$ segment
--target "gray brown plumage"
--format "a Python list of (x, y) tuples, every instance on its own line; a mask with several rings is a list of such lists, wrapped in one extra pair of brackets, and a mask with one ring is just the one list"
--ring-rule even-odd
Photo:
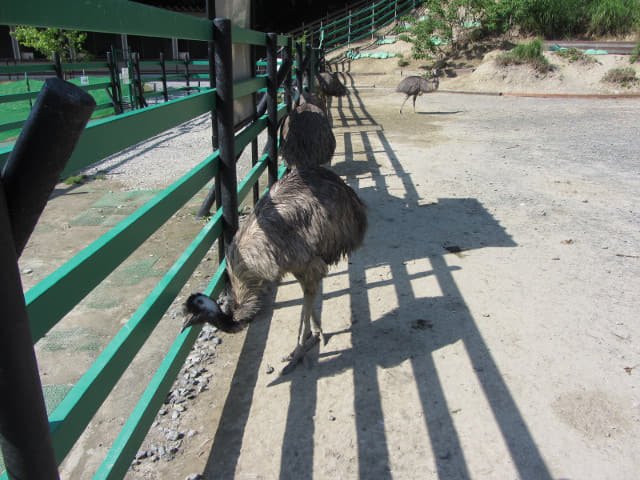
[(322, 337), (322, 331), (313, 307), (322, 280), (328, 271), (328, 267), (356, 249), (362, 244), (367, 227), (366, 208), (356, 193), (334, 173), (321, 167), (296, 169), (276, 182), (268, 193), (260, 199), (251, 215), (240, 227), (226, 253), (227, 268), (231, 288), (217, 304), (202, 294), (193, 294), (185, 304), (185, 310), (193, 315), (185, 320), (183, 329), (192, 324), (208, 322), (225, 331), (237, 331), (250, 322), (262, 307), (265, 293), (279, 282), (285, 273), (292, 273), (300, 283), (304, 294), (303, 321), (297, 346), (293, 353), (289, 369), (302, 358), (305, 352)]
[(292, 110), (285, 119), (282, 126), (280, 148), (283, 159), (289, 168), (298, 167), (312, 167), (330, 163), (336, 147), (336, 140), (324, 110), (318, 104), (319, 100), (311, 95), (303, 92), (300, 105)]
[(316, 72), (316, 76), (317, 90), (320, 95), (326, 111), (328, 107), (327, 102), (328, 97), (341, 97), (348, 94), (347, 88), (345, 86), (340, 80), (336, 72)]
[(398, 85), (396, 89), (396, 92), (406, 93), (406, 97), (400, 109), (400, 113), (402, 113), (402, 109), (409, 97), (413, 97), (413, 109), (415, 113), (415, 103), (418, 96), (424, 93), (430, 93), (436, 91), (439, 86), (438, 74), (437, 69), (433, 69), (432, 74), (432, 79), (427, 79), (420, 76), (410, 76), (402, 80)]

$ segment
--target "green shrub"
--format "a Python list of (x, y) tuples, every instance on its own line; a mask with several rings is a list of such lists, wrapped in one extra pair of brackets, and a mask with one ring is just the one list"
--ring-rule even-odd
[(639, 80), (636, 76), (636, 71), (631, 67), (622, 67), (610, 69), (604, 76), (602, 81), (611, 83), (615, 83), (620, 84), (624, 86), (637, 82)]
[(594, 57), (589, 55), (578, 49), (574, 47), (555, 51), (555, 54), (568, 60), (570, 63), (579, 62), (583, 64), (589, 64), (600, 63)]
[(521, 8), (522, 0), (502, 0), (489, 3), (484, 11), (482, 18), (482, 24), (486, 32), (493, 34), (503, 34), (507, 32), (515, 26), (517, 17)]
[(600, 35), (618, 35), (630, 32), (640, 23), (640, 0), (599, 0), (592, 2), (589, 11), (589, 28), (592, 33)]
[(582, 0), (522, 0), (516, 15), (518, 24), (527, 32), (547, 38), (564, 38), (578, 33), (584, 29), (586, 9), (589, 3)]
[(541, 73), (545, 73), (551, 70), (551, 66), (543, 54), (543, 43), (540, 39), (536, 39), (531, 42), (517, 45), (513, 50), (502, 54), (496, 57), (497, 64), (501, 66), (516, 65), (527, 64), (533, 66), (535, 70)]
[(66, 178), (63, 182), (67, 185), (79, 185), (83, 183), (87, 180), (88, 176), (84, 174), (80, 174), (80, 175), (71, 176)]

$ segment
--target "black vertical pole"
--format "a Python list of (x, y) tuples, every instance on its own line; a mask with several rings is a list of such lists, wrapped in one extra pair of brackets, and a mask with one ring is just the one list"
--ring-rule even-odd
[(91, 96), (78, 87), (58, 79), (51, 78), (45, 82), (32, 111), (2, 171), (0, 183), (0, 286), (0, 304), (3, 310), (0, 319), (0, 423), (0, 443), (9, 479), (40, 480), (59, 479), (31, 333), (17, 261), (24, 248), (50, 195), (75, 147), (76, 143), (95, 107), (95, 102)]
[(184, 59), (185, 75), (186, 83), (187, 95), (191, 94), (190, 93), (190, 74), (189, 70), (190, 56), (188, 52), (185, 55)]
[(57, 78), (63, 80), (64, 78), (61, 62), (60, 56), (58, 52), (54, 52), (53, 56), (54, 62), (54, 67), (56, 74)]
[[(197, 218), (210, 215), (211, 206), (215, 203), (216, 209), (220, 208), (222, 204), (221, 197), (221, 188), (220, 175), (217, 175), (214, 180), (214, 184), (208, 193), (204, 201), (196, 215)], [(210, 88), (216, 88), (216, 45), (213, 40), (208, 43), (208, 58), (209, 68)], [(212, 139), (212, 146), (214, 152), (219, 148), (217, 124), (217, 107), (211, 110)], [(207, 18), (212, 22), (215, 17), (215, 0), (206, 0)], [(224, 258), (224, 250), (218, 249), (220, 263)]]
[[(251, 45), (250, 48), (251, 75), (254, 79), (257, 75), (257, 53), (255, 45)], [(258, 140), (256, 136), (251, 142), (251, 163), (253, 168), (257, 164), (259, 159), (258, 146)], [(252, 194), (253, 206), (255, 207), (260, 197), (260, 184), (259, 180), (254, 183), (252, 190)], [(256, 92), (252, 93), (253, 111), (254, 113), (253, 117), (253, 121), (257, 121), (260, 115), (258, 111), (258, 96)]]
[(309, 60), (308, 65), (309, 91), (312, 92), (314, 91), (315, 69), (314, 49), (311, 44), (306, 44), (306, 55)]
[(298, 92), (301, 96), (303, 90), (304, 72), (302, 68), (304, 56), (303, 46), (301, 41), (296, 41), (296, 81)]
[(268, 127), (267, 152), (269, 157), (268, 168), (269, 187), (277, 181), (277, 156), (278, 158), (277, 137), (277, 87), (277, 34), (268, 32), (267, 37), (267, 105)]
[(223, 212), (223, 230), (224, 242), (219, 248), (223, 246), (225, 251), (230, 243), (238, 227), (238, 205), (234, 129), (233, 83), (231, 20), (218, 18), (214, 20), (214, 40), (216, 44), (216, 58), (215, 62), (216, 76), (216, 101), (217, 119), (220, 159), (221, 197)]
[(122, 113), (121, 105), (119, 102), (118, 96), (117, 73), (117, 65), (114, 60), (112, 52), (107, 52), (107, 62), (109, 70), (110, 75), (111, 91), (111, 100), (114, 107), (114, 112), (116, 115)]
[(164, 101), (167, 102), (168, 100), (167, 77), (166, 74), (166, 66), (164, 54), (163, 52), (160, 52), (160, 56), (159, 61), (160, 61), (161, 73), (163, 93)]
[(138, 52), (134, 52), (132, 55), (132, 59), (134, 70), (134, 89), (140, 108), (147, 107), (147, 104), (144, 95), (140, 67), (140, 61)]
[[(291, 94), (292, 84), (292, 68), (289, 68), (284, 80), (284, 99), (287, 106), (287, 111), (291, 111), (292, 105), (292, 98)], [(283, 56), (283, 65), (289, 63), (289, 65), (293, 65), (292, 50), (292, 38), (288, 37)]]
[(117, 90), (117, 102), (119, 106), (120, 114), (123, 110), (123, 101), (122, 90), (120, 82), (120, 72), (118, 71), (119, 65), (119, 61), (118, 57), (117, 52), (114, 46), (112, 44), (111, 49), (111, 54), (113, 61), (116, 88)]

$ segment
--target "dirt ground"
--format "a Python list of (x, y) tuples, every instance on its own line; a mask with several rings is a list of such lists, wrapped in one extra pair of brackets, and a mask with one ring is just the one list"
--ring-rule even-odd
[[(351, 95), (332, 102), (331, 114), (338, 145), (331, 168), (349, 183), (367, 204), (370, 227), (363, 247), (332, 270), (324, 282), (318, 307), (329, 342), (310, 353), (310, 365), (280, 377), (280, 358), (294, 348), (301, 306), (300, 287), (287, 277), (274, 295), (273, 305), (260, 314), (245, 332), (233, 335), (204, 332), (172, 392), (198, 385), (197, 394), (178, 403), (173, 399), (158, 416), (126, 478), (135, 479), (298, 479), (311, 478), (418, 479), (635, 479), (640, 468), (640, 392), (639, 373), (640, 212), (639, 99), (549, 98), (451, 94), (444, 90), (537, 93), (615, 93), (587, 80), (597, 66), (586, 67), (582, 75), (559, 73), (566, 88), (558, 88), (558, 77), (533, 78), (516, 69), (499, 72), (491, 66), (486, 62), (441, 83), (441, 92), (420, 97), (413, 110), (397, 113), (403, 97), (391, 88), (408, 72), (397, 69), (397, 59), (357, 61), (341, 66)], [(89, 298), (36, 347), (46, 390), (68, 390), (202, 226), (193, 216), (204, 191), (112, 276), (106, 296)], [(20, 263), (26, 290), (102, 232), (157, 186), (128, 186), (119, 181), (116, 168), (81, 187), (59, 187)], [(150, 341), (62, 466), (62, 478), (91, 478), (138, 395), (181, 326), (180, 303), (190, 291), (203, 289), (213, 273), (215, 255), (213, 251), (157, 328)], [(88, 212), (105, 221), (94, 226), (77, 220)], [(158, 156), (171, 155), (160, 141), (155, 145)]]

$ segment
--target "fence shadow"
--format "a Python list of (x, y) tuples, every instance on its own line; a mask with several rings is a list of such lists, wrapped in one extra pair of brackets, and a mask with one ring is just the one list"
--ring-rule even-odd
[[(487, 247), (515, 247), (516, 243), (476, 198), (440, 198), (435, 202), (425, 204), (386, 138), (382, 129), (368, 113), (357, 91), (352, 88), (350, 96), (339, 101), (333, 127), (350, 127), (344, 131), (344, 160), (336, 162), (332, 168), (347, 180), (367, 204), (370, 225), (365, 244), (350, 260), (348, 265), (349, 289), (322, 294), (322, 300), (349, 294), (351, 326), (340, 332), (324, 332), (330, 335), (350, 335), (351, 348), (331, 352), (331, 342), (318, 355), (319, 360), (312, 369), (279, 378), (272, 383), (290, 383), (290, 400), (281, 454), (280, 479), (312, 479), (314, 464), (314, 422), (319, 380), (347, 371), (353, 372), (358, 479), (392, 479), (390, 445), (384, 426), (383, 393), (377, 371), (406, 363), (410, 365), (428, 438), (424, 439), (424, 450), (432, 452), (438, 478), (459, 480), (472, 477), (434, 359), (434, 352), (457, 341), (462, 344), (520, 479), (551, 480), (551, 475), (454, 278), (453, 271), (464, 275), (464, 268), (449, 264), (447, 255), (453, 253), (464, 256), (466, 252)], [(244, 412), (227, 411), (227, 404), (238, 403), (238, 394), (232, 392), (227, 399), (221, 425), (233, 423), (232, 439), (218, 431), (204, 478), (233, 478), (259, 361), (250, 365), (238, 366), (233, 385), (243, 389)], [(380, 287), (392, 287), (398, 305), (382, 315), (377, 314), (369, 292)], [(376, 280), (367, 279), (367, 270), (384, 268), (388, 275)], [(440, 293), (422, 292), (414, 286), (426, 280)], [(256, 325), (254, 332), (266, 336), (266, 325)], [(392, 173), (380, 169), (380, 162), (392, 166)], [(399, 230), (400, 223), (411, 224), (410, 230)], [(411, 232), (400, 238), (395, 235), (398, 231)], [(356, 152), (364, 154), (366, 159), (356, 160)], [(217, 442), (224, 442), (224, 456)], [(420, 269), (410, 267), (420, 261)], [(388, 186), (395, 181), (393, 191)]]

